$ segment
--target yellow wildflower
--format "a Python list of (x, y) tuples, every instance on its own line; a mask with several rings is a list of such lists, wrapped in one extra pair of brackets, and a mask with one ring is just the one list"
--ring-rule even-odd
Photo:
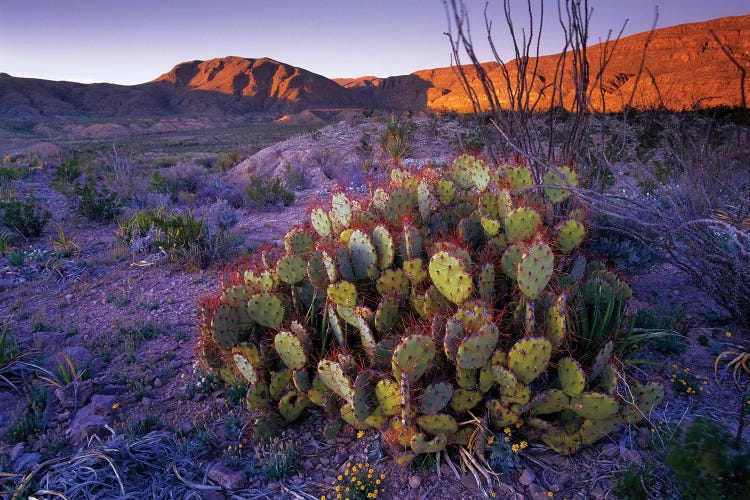
[(503, 433), (507, 435), (511, 434), (511, 429), (509, 427), (505, 427), (507, 428), (504, 428)]
[(361, 430), (359, 431), (358, 431), (356, 436), (358, 440), (359, 439), (361, 438), (365, 435), (365, 431)]

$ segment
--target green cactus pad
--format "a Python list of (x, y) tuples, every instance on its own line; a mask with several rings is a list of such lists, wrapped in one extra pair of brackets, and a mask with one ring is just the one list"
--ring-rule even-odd
[(390, 332), (401, 319), (400, 312), (400, 301), (396, 298), (385, 296), (379, 304), (375, 314), (375, 327), (380, 334)]
[(246, 403), (249, 409), (266, 409), (271, 407), (271, 400), (268, 385), (264, 383), (258, 383), (251, 386), (246, 395)]
[(611, 417), (617, 413), (619, 409), (618, 403), (614, 398), (604, 394), (596, 393), (584, 393), (579, 396), (571, 399), (571, 409), (586, 419), (593, 420), (599, 420)]
[(342, 281), (330, 284), (327, 289), (327, 298), (333, 303), (340, 306), (352, 308), (356, 306), (357, 300), (357, 290), (354, 284), (346, 281)]
[(369, 237), (362, 230), (355, 230), (351, 235), (348, 242), (348, 246), (351, 265), (356, 279), (358, 280), (373, 279), (377, 279), (379, 274), (378, 269), (378, 260), (375, 247)]
[(482, 394), (478, 391), (476, 391), (459, 388), (454, 390), (450, 403), (451, 408), (457, 413), (463, 413), (475, 407), (482, 399)]
[(217, 345), (222, 349), (230, 349), (238, 343), (241, 326), (241, 314), (238, 309), (227, 304), (220, 304), (215, 310), (211, 325), (214, 339)]
[(376, 401), (375, 388), (375, 372), (368, 370), (358, 373), (353, 388), (353, 393), (351, 405), (355, 415), (359, 420), (364, 420), (373, 412), (377, 405), (374, 402)]
[(259, 382), (260, 378), (259, 372), (261, 371), (262, 365), (258, 348), (244, 343), (233, 348), (232, 353), (232, 357), (239, 372), (249, 384), (253, 385)]
[(545, 335), (555, 349), (559, 348), (562, 344), (566, 336), (565, 329), (566, 318), (565, 301), (565, 295), (560, 295), (555, 300), (553, 304), (547, 310), (545, 321)]
[(399, 380), (402, 374), (406, 374), (408, 379), (411, 384), (415, 383), (425, 372), (430, 367), (435, 356), (435, 346), (431, 337), (424, 335), (411, 335), (404, 338), (395, 349), (392, 360), (392, 371), (395, 378)]
[(334, 305), (330, 305), (326, 307), (326, 312), (328, 319), (328, 325), (329, 329), (333, 334), (340, 345), (345, 345), (345, 338), (341, 323), (338, 316)]
[(395, 335), (391, 335), (379, 341), (376, 347), (375, 354), (373, 361), (373, 366), (378, 369), (383, 370), (387, 370), (391, 368), (393, 353), (399, 342), (399, 337)]
[(487, 303), (491, 304), (495, 298), (495, 269), (493, 264), (489, 262), (483, 265), (479, 275), (477, 288), (481, 299)]
[(653, 410), (656, 405), (663, 400), (665, 393), (663, 385), (657, 382), (653, 382), (642, 386), (638, 386), (633, 389), (633, 395), (635, 403), (635, 407), (631, 405), (626, 406), (623, 410), (623, 414), (627, 417), (630, 422), (637, 422), (648, 416)]
[(480, 392), (486, 393), (493, 388), (495, 381), (492, 371), (492, 361), (490, 360), (479, 371), (478, 384)]
[(576, 173), (569, 167), (561, 166), (553, 170), (549, 170), (544, 176), (543, 181), (545, 196), (553, 203), (559, 203), (564, 201), (570, 197), (570, 190), (554, 187), (555, 186), (561, 186), (574, 187), (578, 185), (578, 181)]
[(259, 293), (264, 292), (271, 292), (276, 290), (279, 285), (279, 279), (276, 273), (266, 270), (257, 274), (250, 270), (244, 272), (244, 283), (252, 288), (254, 291)]
[(522, 242), (518, 242), (509, 246), (505, 251), (502, 257), (502, 268), (507, 277), (513, 280), (517, 280), (518, 274), (518, 265), (527, 249), (527, 245)]
[(359, 330), (362, 347), (370, 359), (374, 358), (376, 354), (377, 342), (367, 320), (362, 316), (358, 314), (357, 317), (357, 323), (356, 328)]
[(500, 220), (487, 217), (482, 217), (480, 222), (483, 229), (487, 238), (492, 238), (498, 235), (501, 227), (501, 223)]
[(602, 391), (607, 394), (611, 395), (615, 394), (617, 389), (618, 379), (616, 372), (612, 366), (608, 364), (603, 368), (599, 377), (599, 381), (597, 385), (598, 389)]
[(447, 382), (438, 382), (429, 385), (422, 391), (421, 400), (421, 412), (426, 415), (434, 415), (441, 411), (451, 400), (453, 393), (453, 386)]
[(466, 331), (461, 321), (456, 318), (450, 318), (446, 324), (444, 340), (444, 348), (446, 356), (449, 360), (455, 361), (461, 341), (465, 338)]
[(274, 339), (274, 343), (276, 351), (284, 364), (291, 370), (301, 370), (307, 364), (307, 358), (301, 340), (296, 336), (290, 332), (286, 331), (282, 331), (277, 333)]
[(428, 317), (447, 313), (451, 310), (453, 306), (449, 300), (433, 285), (427, 289), (424, 295), (424, 304), (425, 312)]
[(509, 408), (496, 399), (490, 399), (486, 401), (485, 405), (489, 413), (492, 424), (497, 430), (514, 424), (519, 421), (520, 416)]
[(505, 169), (502, 176), (505, 185), (509, 187), (512, 192), (518, 192), (533, 185), (533, 180), (532, 175), (529, 169), (520, 165), (519, 167), (513, 167)]
[(339, 234), (350, 226), (352, 218), (352, 213), (353, 207), (352, 202), (348, 199), (344, 193), (339, 192), (339, 193), (334, 194), (331, 200), (331, 209), (328, 214), (330, 220), (331, 230), (335, 234)]
[(320, 208), (315, 208), (311, 211), (310, 218), (311, 222), (314, 229), (321, 237), (326, 238), (330, 237), (332, 232), (330, 220), (326, 211)]
[(508, 354), (508, 366), (517, 378), (520, 383), (527, 385), (537, 377), (541, 373), (546, 371), (550, 358), (552, 350), (552, 346), (547, 339), (530, 337), (518, 341), (511, 349)]
[(563, 430), (555, 428), (554, 427), (541, 433), (541, 437), (543, 442), (549, 447), (557, 453), (566, 454), (572, 453), (580, 448), (582, 444), (580, 433), (568, 434)]
[(400, 388), (398, 383), (392, 379), (382, 379), (375, 385), (375, 394), (384, 415), (389, 416), (399, 415), (401, 411)]
[(403, 262), (403, 268), (404, 272), (413, 285), (419, 285), (427, 277), (427, 273), (424, 269), (423, 262), (419, 257), (414, 259), (410, 259)]
[(562, 410), (570, 408), (571, 400), (569, 396), (559, 389), (549, 389), (536, 397), (532, 403), (531, 408), (533, 413), (539, 415), (543, 415), (560, 412)]
[(269, 386), (269, 390), (272, 400), (280, 400), (290, 387), (292, 380), (292, 376), (290, 371), (285, 369), (271, 374)]
[(308, 397), (312, 403), (316, 405), (321, 407), (325, 406), (327, 397), (331, 392), (327, 385), (317, 376), (313, 380), (311, 384), (311, 388), (307, 392)]
[(391, 224), (397, 224), (403, 221), (404, 217), (415, 212), (418, 205), (417, 195), (407, 188), (398, 188), (391, 192), (390, 197), (385, 207), (384, 214)]
[(486, 323), (478, 332), (465, 339), (459, 346), (456, 358), (456, 363), (459, 368), (468, 369), (478, 369), (483, 367), (490, 358), (499, 339), (499, 330), (493, 323)]
[(455, 184), (449, 180), (442, 179), (438, 181), (437, 187), (437, 191), (439, 202), (443, 205), (448, 205), (452, 204), (455, 198), (456, 192)]
[(426, 440), (425, 434), (419, 433), (412, 438), (411, 445), (412, 450), (417, 454), (436, 453), (444, 450), (447, 444), (447, 440), (446, 436), (442, 435), (435, 436), (432, 440)]
[(296, 389), (301, 392), (306, 393), (311, 390), (311, 384), (309, 374), (307, 370), (303, 369), (302, 370), (292, 371), (292, 381)]
[(277, 262), (276, 271), (281, 281), (292, 285), (301, 281), (307, 275), (307, 264), (299, 255), (286, 255)]
[(459, 305), (471, 296), (473, 289), (473, 284), (471, 276), (466, 272), (461, 261), (447, 252), (444, 251), (434, 254), (430, 260), (429, 267), (429, 273), (432, 280), (435, 285), (442, 294), (452, 302)]
[(434, 207), (433, 198), (429, 185), (424, 179), (418, 184), (417, 194), (418, 204), (420, 215), (423, 221), (428, 221)]
[(346, 401), (351, 401), (353, 394), (353, 390), (351, 381), (346, 375), (340, 363), (323, 359), (318, 364), (318, 375), (321, 381), (332, 391)]
[(372, 242), (376, 250), (379, 269), (384, 270), (392, 266), (395, 254), (394, 243), (390, 233), (383, 225), (379, 225), (374, 228), (372, 235)]
[(430, 434), (437, 435), (454, 435), (458, 430), (458, 425), (456, 421), (452, 416), (445, 414), (436, 414), (434, 415), (424, 415), (417, 418), (417, 425), (424, 431)]
[(281, 398), (278, 405), (279, 412), (286, 422), (291, 422), (297, 420), (302, 414), (306, 408), (310, 406), (311, 402), (306, 395), (298, 391), (290, 391)]
[(278, 295), (267, 293), (260, 293), (252, 296), (247, 304), (247, 310), (251, 319), (260, 325), (277, 330), (279, 329), (284, 318), (284, 308)]
[(240, 307), (245, 305), (251, 296), (255, 292), (253, 288), (246, 285), (236, 285), (225, 289), (220, 297), (220, 301), (233, 307)]
[(378, 293), (383, 296), (402, 298), (407, 298), (410, 294), (410, 282), (405, 272), (400, 269), (386, 269), (377, 280), (376, 286)]
[(519, 288), (524, 295), (530, 300), (536, 300), (547, 285), (552, 276), (554, 269), (554, 255), (549, 245), (542, 241), (538, 241), (530, 246), (523, 255), (518, 265), (518, 272), (517, 279)]
[(592, 444), (615, 430), (622, 425), (622, 420), (616, 413), (614, 416), (605, 419), (591, 420), (585, 420), (581, 426), (579, 432), (582, 444)]
[(458, 368), (456, 371), (456, 382), (459, 387), (463, 389), (472, 390), (476, 387), (478, 379), (478, 371), (471, 369), (466, 369)]
[(519, 207), (508, 213), (504, 220), (504, 228), (506, 237), (509, 242), (527, 241), (531, 239), (539, 230), (542, 224), (540, 213), (533, 209), (524, 207)]
[(404, 231), (401, 236), (400, 241), (400, 253), (402, 261), (406, 261), (412, 259), (416, 259), (421, 257), (424, 249), (422, 236), (417, 228), (410, 225), (404, 227)]
[(310, 254), (313, 250), (313, 240), (311, 235), (301, 229), (296, 228), (291, 230), (285, 235), (284, 241), (286, 253), (303, 256)]
[(561, 359), (558, 363), (558, 374), (563, 392), (572, 397), (575, 397), (579, 395), (583, 392), (585, 385), (585, 374), (579, 363), (575, 359), (568, 357)]
[(347, 423), (353, 427), (358, 430), (365, 430), (369, 427), (365, 422), (357, 418), (351, 405), (349, 404), (344, 404), (340, 409), (340, 414), (343, 420)]
[(518, 384), (518, 380), (512, 371), (507, 369), (499, 363), (490, 361), (493, 380), (497, 383), (501, 391), (505, 388), (515, 388)]
[(556, 247), (563, 253), (569, 253), (580, 246), (584, 239), (585, 235), (585, 229), (582, 223), (576, 220), (571, 219), (558, 224), (555, 229)]
[(313, 252), (310, 256), (307, 266), (307, 275), (312, 285), (317, 288), (321, 288), (327, 285), (328, 279), (328, 274), (326, 268), (324, 257), (322, 252)]

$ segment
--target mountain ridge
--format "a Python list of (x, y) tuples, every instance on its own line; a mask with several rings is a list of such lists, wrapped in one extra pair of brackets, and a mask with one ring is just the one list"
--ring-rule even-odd
[[(447, 67), (418, 70), (410, 74), (385, 77), (368, 76), (330, 79), (305, 69), (264, 57), (257, 58), (229, 57), (182, 62), (150, 82), (130, 86), (105, 83), (88, 84), (16, 77), (0, 72), (0, 117), (13, 120), (72, 116), (117, 117), (222, 114), (236, 115), (262, 113), (279, 116), (319, 109), (340, 109), (425, 110), (469, 112), (472, 108), (454, 68)], [(678, 110), (708, 105), (748, 106), (750, 83), (746, 82), (750, 61), (750, 14), (656, 29), (649, 44), (643, 72), (638, 76), (643, 49), (649, 35), (647, 31), (621, 38), (599, 85), (591, 89), (591, 106), (596, 111), (619, 111), (630, 102), (636, 107)], [(550, 88), (544, 82), (552, 81), (559, 55), (553, 54), (538, 57), (540, 79), (532, 90), (532, 100), (538, 100), (540, 111), (554, 105), (570, 106), (573, 96), (570, 80), (563, 81), (564, 92), (553, 103)], [(602, 55), (603, 44), (590, 45), (588, 54), (593, 76), (598, 70), (596, 63)], [(493, 80), (501, 83), (501, 69), (496, 62), (487, 62), (483, 66)], [(472, 87), (480, 88), (473, 68), (468, 69)], [(512, 75), (515, 70), (515, 60), (506, 65)], [(507, 102), (507, 96), (500, 93), (500, 102)]]

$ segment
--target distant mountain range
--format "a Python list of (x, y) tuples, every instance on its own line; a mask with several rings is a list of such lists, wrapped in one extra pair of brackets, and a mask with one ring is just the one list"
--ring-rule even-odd
[[(370, 77), (329, 79), (306, 70), (266, 58), (225, 57), (216, 60), (183, 62), (151, 82), (138, 85), (86, 84), (14, 77), (0, 72), (0, 118), (30, 120), (54, 117), (137, 117), (150, 116), (265, 113), (279, 116), (303, 111), (368, 108), (387, 110), (441, 110), (470, 111), (471, 107), (454, 69), (449, 67), (417, 71), (411, 74), (384, 78)], [(647, 51), (644, 68), (632, 101), (634, 106), (643, 108), (662, 107), (674, 110), (716, 105), (747, 106), (750, 94), (750, 14), (664, 28), (655, 32)], [(594, 109), (616, 111), (629, 101), (636, 82), (648, 33), (641, 33), (620, 39), (602, 81), (591, 94)], [(539, 81), (535, 90), (539, 98), (539, 110), (551, 106), (549, 87), (544, 84), (552, 81), (558, 55), (540, 56), (538, 67)], [(594, 76), (604, 45), (590, 45), (588, 54)], [(500, 69), (496, 62), (485, 64), (486, 71), (499, 83)], [(562, 105), (570, 104), (572, 92), (562, 96)], [(570, 82), (564, 82), (563, 88), (572, 89)], [(511, 62), (509, 66), (512, 74), (515, 65)], [(498, 90), (504, 89), (504, 84), (497, 84)]]

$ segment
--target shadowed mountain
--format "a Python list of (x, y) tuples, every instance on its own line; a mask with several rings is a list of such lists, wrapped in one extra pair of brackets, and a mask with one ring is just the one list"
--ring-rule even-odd
[[(59, 116), (124, 117), (219, 114), (234, 115), (263, 113), (281, 116), (308, 110), (333, 110), (363, 108), (390, 110), (452, 110), (464, 112), (473, 110), (453, 67), (417, 71), (408, 75), (380, 78), (372, 76), (331, 80), (303, 69), (266, 58), (255, 59), (227, 57), (218, 59), (182, 63), (153, 81), (139, 85), (86, 84), (13, 77), (0, 72), (0, 119), (36, 119)], [(648, 32), (620, 39), (601, 80), (595, 79), (604, 48), (601, 44), (588, 47), (592, 85), (590, 89), (592, 106), (595, 110), (618, 111), (630, 102), (637, 108), (689, 109), (698, 106), (746, 106), (750, 98), (750, 84), (747, 73), (750, 68), (750, 14), (664, 28), (656, 31), (647, 50), (643, 72), (638, 76)], [(573, 97), (573, 86), (567, 71), (562, 83), (563, 93), (552, 102), (552, 88), (558, 55), (539, 57), (537, 73), (539, 77), (532, 91), (531, 100), (538, 100), (538, 111), (547, 109), (552, 105), (570, 107)], [(508, 103), (499, 65), (491, 61), (484, 68), (496, 84), (501, 102)], [(472, 67), (466, 71), (476, 89), (480, 90)], [(513, 61), (507, 66), (512, 79), (517, 70)], [(572, 67), (569, 54), (565, 68)]]

